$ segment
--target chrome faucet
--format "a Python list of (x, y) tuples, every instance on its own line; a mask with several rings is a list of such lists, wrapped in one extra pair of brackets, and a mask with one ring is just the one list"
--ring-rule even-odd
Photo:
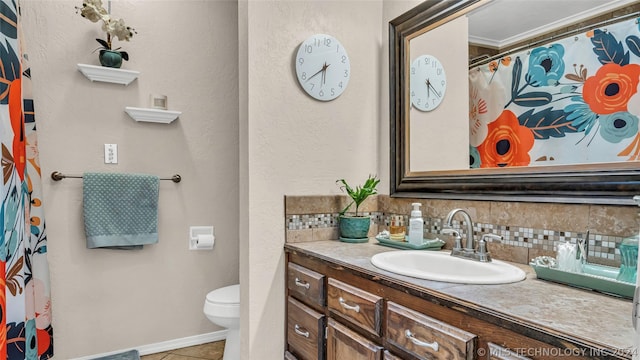
[[(441, 233), (455, 236), (455, 241), (454, 246), (451, 252), (451, 256), (466, 258), (482, 262), (492, 262), (491, 257), (487, 247), (487, 241), (493, 240), (498, 241), (503, 240), (501, 236), (494, 234), (483, 234), (476, 251), (476, 248), (474, 238), (473, 223), (469, 214), (463, 209), (458, 208), (451, 211), (447, 216), (445, 222), (445, 226)], [(465, 248), (462, 249), (460, 233), (456, 230), (452, 229), (452, 224), (453, 218), (457, 213), (461, 213), (467, 224), (467, 236)]]
[(453, 217), (458, 213), (461, 213), (463, 217), (467, 224), (467, 235), (466, 244), (464, 250), (470, 252), (475, 252), (474, 239), (473, 223), (469, 214), (463, 209), (458, 208), (451, 211), (447, 216), (445, 223), (445, 227), (451, 228), (452, 226)]

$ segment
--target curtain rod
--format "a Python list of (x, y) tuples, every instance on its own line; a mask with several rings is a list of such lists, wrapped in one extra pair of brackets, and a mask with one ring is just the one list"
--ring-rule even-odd
[[(51, 178), (55, 181), (60, 181), (66, 178), (83, 178), (83, 176), (81, 175), (66, 175), (60, 172), (56, 171), (55, 171), (51, 173)], [(158, 180), (170, 180), (174, 182), (175, 183), (179, 183), (181, 180), (181, 176), (178, 174), (174, 174), (173, 176), (166, 178), (161, 178)]]
[[(620, 22), (640, 15), (640, 12), (636, 12), (630, 14), (624, 15), (614, 18), (605, 20), (573, 30), (569, 30), (560, 34), (550, 36), (541, 40), (520, 46), (516, 48), (507, 50), (503, 52), (484, 59), (478, 60), (481, 55), (470, 61), (479, 60), (469, 64), (469, 69), (482, 65), (503, 57), (508, 54), (514, 53), (539, 44), (551, 41), (551, 40), (582, 32), (589, 29), (604, 25)], [(635, 23), (638, 23), (637, 19)]]

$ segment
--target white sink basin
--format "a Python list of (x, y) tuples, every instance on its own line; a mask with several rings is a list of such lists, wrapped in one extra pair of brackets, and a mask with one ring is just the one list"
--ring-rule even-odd
[(406, 250), (380, 253), (373, 256), (370, 261), (374, 266), (387, 271), (416, 278), (446, 282), (470, 284), (502, 284), (516, 282), (525, 279), (526, 275), (524, 271), (517, 267), (498, 260), (487, 263), (450, 256), (450, 252), (443, 251)]

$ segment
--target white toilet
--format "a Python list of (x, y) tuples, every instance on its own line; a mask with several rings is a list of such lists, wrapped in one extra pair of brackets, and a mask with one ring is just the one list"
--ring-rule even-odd
[(215, 324), (224, 327), (228, 329), (224, 351), (223, 360), (240, 360), (240, 339), (239, 335), (240, 321), (240, 286), (237, 284), (214, 290), (208, 293), (204, 305), (204, 313), (209, 320)]

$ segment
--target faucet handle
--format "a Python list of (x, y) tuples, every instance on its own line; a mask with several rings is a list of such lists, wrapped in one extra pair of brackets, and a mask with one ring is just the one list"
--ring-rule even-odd
[(489, 252), (487, 248), (487, 241), (493, 242), (491, 241), (501, 242), (502, 236), (494, 234), (488, 234), (483, 234), (481, 239), (478, 244), (478, 249), (476, 253), (477, 259), (482, 262), (491, 262), (492, 260)]
[(441, 233), (445, 235), (452, 235), (455, 237), (454, 242), (453, 250), (462, 250), (461, 236), (460, 235), (459, 231), (449, 228), (445, 228), (443, 229), (442, 229)]
[(485, 262), (491, 262), (492, 260), (489, 252), (487, 249), (486, 241), (484, 236), (483, 236), (478, 245), (478, 249), (476, 253), (476, 257), (478, 261)]
[(456, 229), (447, 228), (443, 228), (441, 231), (442, 234), (447, 235), (452, 235), (456, 237), (460, 237), (459, 231), (455, 230)]
[(490, 240), (489, 242), (491, 242), (495, 241), (499, 243), (503, 240), (503, 237), (499, 235), (489, 233), (487, 234), (483, 234), (481, 240), (481, 241), (485, 241)]

